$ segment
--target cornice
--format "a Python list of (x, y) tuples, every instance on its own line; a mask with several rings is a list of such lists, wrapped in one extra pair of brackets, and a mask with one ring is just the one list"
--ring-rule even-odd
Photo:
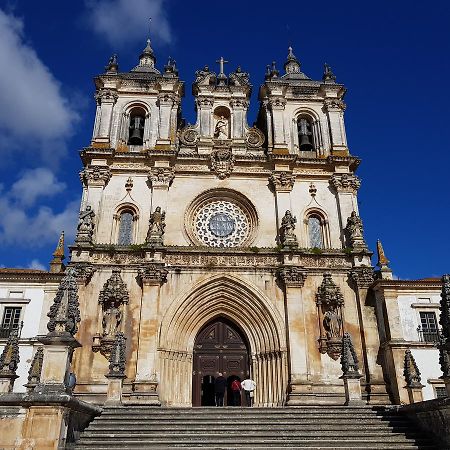
[(412, 280), (396, 280), (376, 279), (371, 288), (376, 291), (387, 290), (400, 290), (423, 289), (435, 289), (440, 292), (442, 288), (442, 283), (440, 279), (434, 279)]
[(28, 269), (4, 268), (0, 270), (0, 282), (16, 282), (39, 283), (59, 283), (64, 276), (64, 273), (53, 273), (45, 271), (40, 271)]

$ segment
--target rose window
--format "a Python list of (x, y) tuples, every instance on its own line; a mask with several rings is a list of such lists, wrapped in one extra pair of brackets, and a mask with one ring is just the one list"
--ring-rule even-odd
[(214, 247), (232, 247), (239, 246), (247, 237), (249, 233), (249, 219), (242, 209), (234, 203), (227, 201), (215, 201), (205, 205), (199, 210), (194, 219), (194, 224), (195, 232), (200, 240), (205, 244)]

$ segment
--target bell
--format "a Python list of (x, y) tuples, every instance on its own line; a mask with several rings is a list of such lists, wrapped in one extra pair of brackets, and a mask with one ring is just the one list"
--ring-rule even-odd
[(141, 126), (141, 118), (139, 117), (134, 117), (134, 121), (130, 124), (130, 131), (131, 131), (129, 139), (129, 144), (134, 145), (142, 145), (143, 143), (143, 130)]
[(300, 151), (313, 151), (314, 149), (314, 148), (312, 144), (308, 135), (304, 134), (302, 135), (301, 136), (300, 147)]

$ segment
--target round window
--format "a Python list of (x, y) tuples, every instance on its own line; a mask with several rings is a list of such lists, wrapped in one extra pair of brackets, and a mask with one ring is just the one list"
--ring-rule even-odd
[(195, 216), (194, 221), (195, 232), (200, 240), (205, 244), (214, 247), (232, 247), (240, 245), (247, 237), (249, 233), (249, 219), (242, 209), (237, 205), (229, 201), (213, 201), (201, 207)]

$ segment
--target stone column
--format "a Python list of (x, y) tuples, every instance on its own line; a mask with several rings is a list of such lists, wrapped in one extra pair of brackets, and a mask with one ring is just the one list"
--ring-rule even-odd
[(232, 133), (231, 137), (235, 143), (240, 143), (238, 142), (244, 143), (245, 139), (245, 127), (246, 125), (245, 114), (248, 107), (248, 102), (243, 99), (231, 99), (230, 103), (232, 107)]
[(98, 123), (95, 126), (97, 133), (93, 140), (93, 145), (98, 144), (104, 144), (104, 146), (109, 146), (111, 141), (110, 131), (111, 129), (111, 124), (113, 109), (118, 97), (116, 90), (106, 89), (102, 89), (96, 94), (96, 98), (99, 109), (99, 113), (96, 118)]
[(171, 111), (174, 104), (174, 94), (165, 92), (167, 93), (162, 93), (158, 96), (159, 116), (159, 135), (156, 144), (155, 148), (158, 149), (169, 150), (171, 146), (170, 135)]
[(331, 136), (332, 151), (333, 153), (341, 151), (342, 152), (348, 152), (343, 117), (343, 113), (345, 109), (345, 104), (342, 100), (335, 98), (330, 98), (325, 100), (325, 110), (328, 120), (330, 136)]
[(273, 154), (289, 154), (289, 150), (287, 147), (284, 124), (284, 113), (286, 102), (285, 98), (279, 97), (274, 97), (269, 100), (269, 104), (272, 112), (272, 120), (274, 141), (273, 144)]
[(98, 161), (98, 164), (91, 164), (80, 172), (80, 179), (86, 188), (85, 204), (81, 205), (83, 209), (86, 205), (90, 205), (97, 216), (97, 219), (100, 215), (102, 194), (111, 177), (111, 172), (105, 159), (101, 161)]
[(126, 377), (125, 372), (125, 348), (126, 338), (122, 332), (116, 333), (114, 342), (112, 346), (109, 358), (109, 372), (105, 375), (108, 381), (106, 405), (118, 405), (122, 404), (122, 399), (123, 381)]
[(164, 212), (167, 208), (168, 191), (171, 184), (175, 176), (175, 171), (173, 167), (170, 167), (168, 162), (162, 161), (160, 166), (156, 166), (151, 168), (148, 175), (148, 178), (152, 188), (152, 210), (159, 206)]
[(377, 321), (375, 313), (375, 308), (366, 304), (368, 290), (374, 280), (372, 267), (361, 267), (355, 268), (350, 272), (350, 276), (356, 296), (359, 321), (359, 326), (361, 338), (365, 380), (369, 403), (376, 403), (385, 404), (389, 403), (389, 398), (383, 376), (382, 367), (377, 361), (380, 347), (380, 342)]
[(162, 264), (149, 264), (139, 270), (139, 277), (142, 284), (141, 315), (139, 329), (136, 378), (133, 384), (133, 394), (131, 398), (133, 402), (157, 405), (160, 405), (157, 389), (158, 385), (157, 349), (159, 318), (159, 304), (160, 286), (167, 280), (167, 271)]
[(306, 402), (303, 394), (308, 391), (309, 383), (307, 376), (307, 358), (306, 329), (304, 319), (304, 312), (302, 294), (302, 288), (308, 273), (302, 267), (296, 266), (284, 266), (278, 273), (280, 279), (283, 283), (285, 288), (286, 314), (287, 323), (286, 327), (289, 331), (289, 346), (290, 368), (289, 391), (287, 403), (290, 406), (300, 404)]

